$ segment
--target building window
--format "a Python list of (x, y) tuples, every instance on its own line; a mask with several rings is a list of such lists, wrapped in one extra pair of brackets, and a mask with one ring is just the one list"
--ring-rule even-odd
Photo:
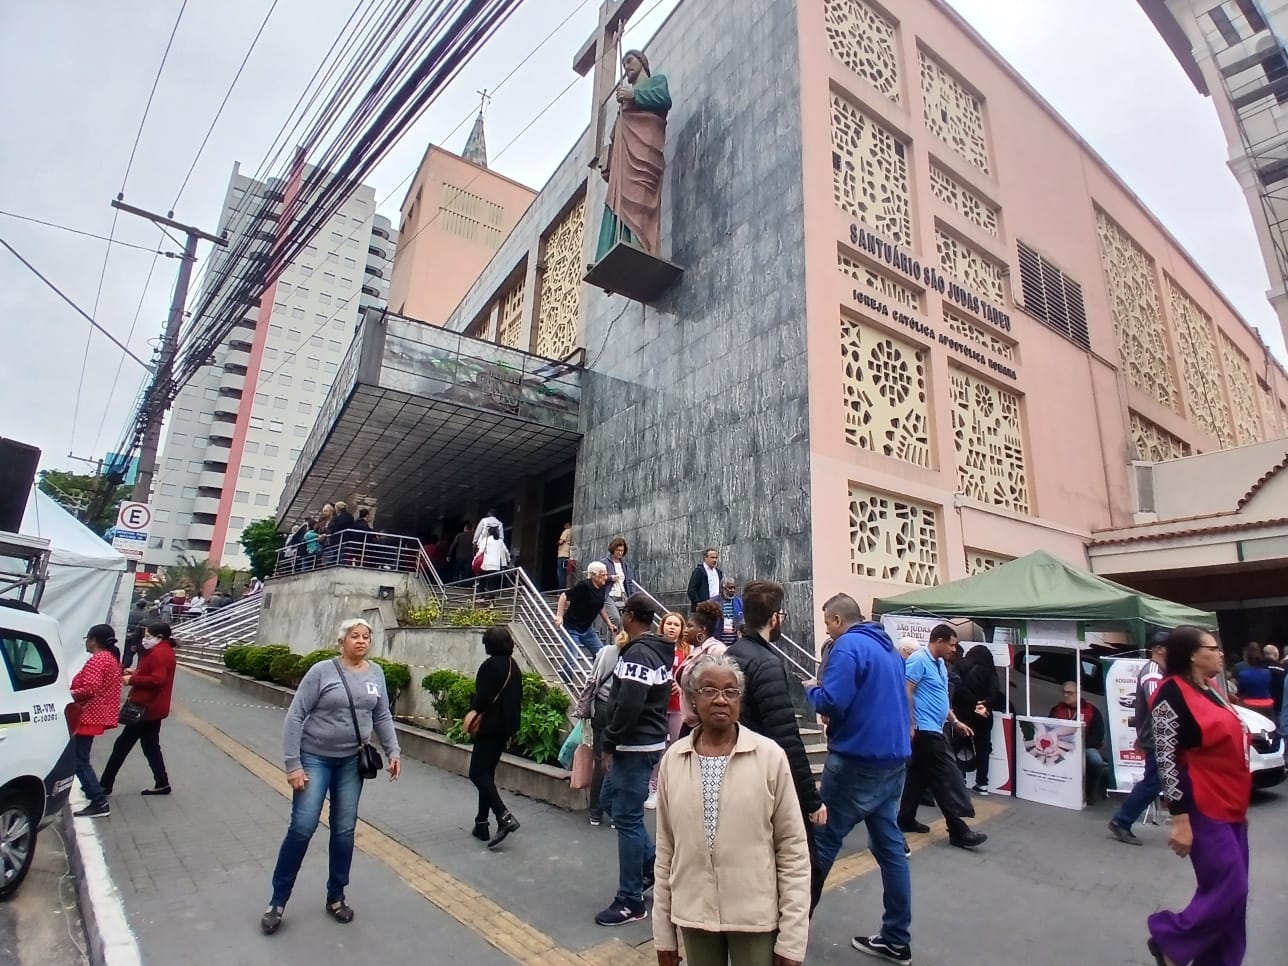
[(188, 466), (188, 473), (200, 473), (202, 470), (202, 463), (199, 461), (189, 461)]
[(254, 398), (255, 405), (267, 405), (269, 400), (268, 394), (256, 392)]
[(332, 295), (327, 292), (320, 292), (318, 298), (319, 304), (328, 305), (332, 304)]
[(938, 559), (938, 508), (907, 498), (869, 490), (852, 483), (849, 488), (849, 507), (852, 574), (860, 577), (913, 585), (932, 586), (939, 582)]
[(198, 423), (202, 425), (211, 425), (213, 422), (213, 413), (203, 412), (198, 414)]
[(313, 347), (318, 347), (320, 348), (323, 344), (323, 339), (319, 336), (311, 336), (309, 340), (309, 345)]
[(197, 487), (184, 487), (181, 494), (182, 498), (187, 499), (194, 499), (197, 495)]
[(1026, 514), (1030, 512), (1024, 433), (1020, 396), (954, 367), (950, 372), (950, 394), (958, 476), (958, 491), (976, 500)]
[(928, 468), (933, 468), (927, 386), (927, 353), (925, 349), (849, 318), (841, 316), (843, 381), (843, 399), (846, 441), (855, 446)]
[(292, 308), (291, 313), (292, 318), (297, 319), (301, 319), (305, 317), (306, 313), (304, 308), (300, 306), (296, 306)]
[(334, 284), (336, 281), (336, 274), (332, 272), (324, 272), (324, 277), (325, 281), (329, 284)]
[(170, 483), (163, 483), (160, 488), (161, 496), (173, 496), (177, 493), (177, 488), (176, 484)]
[(329, 263), (334, 264), (338, 263), (338, 254), (335, 252), (329, 252), (326, 256), (326, 262)]
[(177, 418), (182, 421), (191, 421), (193, 417), (193, 410), (185, 408), (181, 408), (177, 410)]
[(239, 469), (239, 478), (246, 479), (251, 479), (254, 477), (255, 467), (244, 464)]
[(275, 474), (273, 469), (265, 467), (259, 470), (259, 479), (262, 481), (273, 481)]
[(170, 510), (159, 509), (154, 512), (154, 518), (157, 523), (168, 523), (170, 519)]
[(247, 440), (244, 445), (244, 449), (246, 453), (257, 454), (260, 452), (260, 444), (256, 441), (251, 441)]
[(1235, 0), (1236, 6), (1247, 21), (1251, 30), (1256, 34), (1268, 28), (1262, 16), (1255, 0)]
[(328, 346), (331, 351), (338, 353), (343, 351), (344, 347), (342, 342), (338, 340), (328, 340)]
[(271, 335), (277, 337), (281, 337), (283, 333), (283, 327), (279, 324), (270, 324), (269, 329)]
[(1192, 451), (1189, 443), (1160, 426), (1129, 409), (1130, 429), (1139, 459), (1150, 462), (1160, 462), (1190, 456)]
[(182, 464), (182, 460), (177, 457), (172, 457), (166, 459), (166, 470), (175, 471), (179, 470)]
[(1022, 292), (1022, 305), (1026, 312), (1036, 317), (1065, 338), (1086, 350), (1090, 350), (1089, 332), (1082, 292), (1080, 284), (1042, 256), (1034, 249), (1022, 241), (1018, 241), (1017, 246)]
[(991, 174), (991, 168), (983, 114), (983, 102), (930, 54), (919, 48), (918, 53), (923, 101), (923, 116), (929, 131), (985, 174)]
[(230, 526), (239, 530), (245, 526), (245, 518), (238, 516), (232, 516), (230, 519)]
[(218, 397), (218, 393), (217, 389), (211, 388), (207, 388), (204, 392), (204, 398), (208, 400), (213, 400)]
[(493, 250), (498, 248), (503, 237), (501, 226), (504, 219), (504, 207), (456, 186), (444, 183), (438, 216), (443, 230), (469, 241), (477, 242)]
[(306, 368), (312, 370), (317, 370), (320, 366), (320, 359), (317, 357), (308, 357), (306, 360)]
[(293, 461), (297, 461), (303, 451), (298, 448), (294, 448), (290, 450), (289, 458)]
[(323, 371), (329, 375), (335, 375), (338, 370), (338, 366), (335, 362), (324, 362)]
[(277, 444), (270, 444), (265, 444), (264, 455), (272, 457), (279, 455), (279, 448)]
[(908, 247), (912, 244), (907, 152), (904, 142), (840, 95), (833, 93), (831, 98), (833, 187), (835, 204), (849, 214), (863, 221), (891, 242)]
[[(343, 331), (345, 328), (345, 321), (339, 318), (332, 320), (331, 325), (332, 329)], [(340, 306), (342, 307), (347, 306), (349, 300), (345, 299), (340, 301)]]
[(177, 433), (172, 436), (172, 441), (175, 446), (183, 446), (187, 444), (188, 440), (187, 434)]
[(944, 271), (968, 289), (998, 305), (1004, 304), (1005, 298), (1004, 274), (1001, 268), (988, 257), (971, 245), (936, 227), (936, 247), (940, 264)]
[(893, 101), (899, 102), (899, 72), (898, 45), (895, 25), (861, 0), (827, 0), (824, 4), (826, 27), (832, 53), (851, 70)]
[(305, 391), (314, 392), (317, 388), (317, 384), (315, 380), (311, 379), (304, 379), (302, 386)]
[(249, 491), (241, 490), (235, 490), (234, 503), (248, 503), (250, 495)]
[(258, 416), (252, 416), (249, 421), (249, 427), (252, 429), (262, 429), (264, 424), (263, 418)]
[(170, 544), (170, 549), (173, 551), (185, 552), (188, 548), (186, 539), (172, 538)]
[(269, 431), (273, 433), (282, 433), (284, 429), (284, 425), (281, 421), (275, 420), (271, 420), (268, 425)]
[(273, 409), (278, 410), (286, 410), (289, 401), (284, 397), (274, 397)]
[(269, 506), (269, 495), (265, 493), (256, 493), (254, 500), (255, 506)]
[(1226, 45), (1231, 46), (1238, 44), (1241, 40), (1240, 35), (1224, 9), (1218, 5), (1211, 10), (1208, 15), (1219, 32)]
[(192, 524), (193, 520), (193, 514), (189, 512), (181, 512), (176, 515), (176, 523), (180, 526), (187, 526)]
[(303, 438), (307, 436), (308, 430), (308, 426), (297, 424), (294, 428), (294, 434), (296, 437)]
[(224, 551), (225, 555), (234, 555), (241, 552), (241, 548), (238, 543), (229, 541), (225, 543)]
[(1216, 438), (1224, 449), (1234, 444), (1230, 415), (1223, 390), (1212, 319), (1169, 276), (1165, 276), (1176, 340), (1176, 346), (1189, 414), (1192, 421)]
[(287, 336), (288, 341), (297, 342), (301, 341), (302, 335), (301, 330), (295, 329), (289, 329)]
[(148, 538), (148, 549), (164, 549), (164, 538), (159, 536), (157, 536)]
[(297, 409), (300, 414), (310, 414), (312, 406), (309, 402), (301, 400), (298, 403)]

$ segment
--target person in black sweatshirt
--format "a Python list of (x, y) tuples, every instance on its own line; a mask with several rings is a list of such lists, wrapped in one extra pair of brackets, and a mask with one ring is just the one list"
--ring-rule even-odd
[(819, 899), (824, 879), (818, 863), (813, 826), (825, 824), (827, 812), (817, 787), (799, 730), (785, 663), (771, 645), (780, 638), (783, 618), (784, 589), (781, 584), (769, 581), (751, 581), (743, 590), (744, 631), (742, 635), (725, 653), (741, 666), (745, 679), (740, 722), (752, 730), (775, 741), (786, 753), (804, 816), (811, 861), (812, 893), (811, 914)]
[(622, 627), (629, 639), (618, 660), (609, 697), (608, 723), (602, 741), (604, 769), (611, 787), (612, 818), (618, 833), (619, 865), (619, 887), (613, 902), (595, 917), (596, 924), (613, 927), (647, 918), (643, 895), (652, 886), (655, 846), (644, 823), (644, 804), (651, 775), (666, 746), (668, 705), (671, 693), (674, 644), (651, 631), (655, 615), (653, 601), (644, 594), (632, 594), (621, 607)]
[[(495, 772), (503, 752), (520, 725), (522, 694), (522, 673), (513, 658), (514, 641), (508, 627), (496, 624), (484, 631), (482, 641), (488, 657), (478, 668), (471, 711), (481, 715), (482, 720), (473, 739), (468, 777), (478, 790), (478, 806), (472, 834), (493, 848), (521, 826), (505, 806), (495, 784)], [(489, 810), (497, 817), (498, 826), (495, 835), (490, 837), (488, 818)]]

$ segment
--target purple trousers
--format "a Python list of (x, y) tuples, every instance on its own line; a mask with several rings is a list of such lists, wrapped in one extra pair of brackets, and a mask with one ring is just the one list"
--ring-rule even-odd
[(1195, 812), (1190, 814), (1193, 842), (1190, 856), (1197, 882), (1197, 890), (1189, 905), (1181, 912), (1161, 911), (1148, 917), (1149, 933), (1164, 953), (1176, 962), (1196, 966), (1238, 966), (1243, 963), (1246, 950), (1246, 914), (1249, 885), (1248, 827), (1246, 822), (1230, 823), (1212, 820)]

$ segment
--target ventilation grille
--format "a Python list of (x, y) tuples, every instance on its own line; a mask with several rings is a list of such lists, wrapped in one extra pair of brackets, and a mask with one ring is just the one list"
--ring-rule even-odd
[(1089, 333), (1081, 286), (1073, 279), (1040, 255), (1037, 251), (1020, 241), (1017, 246), (1024, 310), (1067, 339), (1086, 350), (1090, 350)]

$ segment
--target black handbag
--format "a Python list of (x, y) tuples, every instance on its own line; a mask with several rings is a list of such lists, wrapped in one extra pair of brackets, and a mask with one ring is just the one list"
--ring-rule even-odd
[(118, 718), (120, 725), (133, 725), (140, 722), (146, 712), (146, 706), (132, 701), (127, 701), (120, 709)]
[(347, 695), (356, 738), (359, 744), (359, 753), (358, 768), (361, 779), (368, 780), (376, 778), (383, 767), (383, 759), (375, 747), (363, 741), (357, 719), (355, 706), (351, 690), (344, 675), (339, 659), (333, 659), (336, 668)]

